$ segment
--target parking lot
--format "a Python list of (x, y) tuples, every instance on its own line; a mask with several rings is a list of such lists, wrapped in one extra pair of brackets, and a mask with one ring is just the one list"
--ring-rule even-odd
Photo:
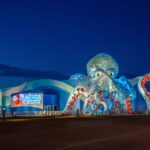
[(109, 149), (121, 150), (130, 149), (135, 149), (139, 150), (144, 149), (150, 149), (150, 144), (149, 140), (150, 136), (150, 116), (120, 116), (111, 117), (104, 117), (82, 117), (48, 118), (25, 118), (7, 119), (4, 123), (0, 121), (0, 137), (1, 149), (5, 150), (12, 149), (10, 150), (23, 149), (37, 149), (60, 150), (75, 149), (73, 150), (79, 149), (83, 150), (84, 149), (98, 149), (102, 150)]

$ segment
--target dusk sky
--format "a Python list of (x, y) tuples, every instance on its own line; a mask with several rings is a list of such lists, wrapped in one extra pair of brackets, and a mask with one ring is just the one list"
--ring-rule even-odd
[(104, 52), (113, 56), (119, 64), (121, 73), (128, 74), (142, 75), (150, 71), (150, 0), (69, 0), (43, 0), (39, 1), (25, 0), (17, 0), (19, 1), (11, 0), (4, 0), (0, 2), (0, 64), (5, 64), (18, 67), (42, 70), (55, 70), (69, 74), (82, 73), (86, 71), (86, 64), (90, 58), (99, 53)]

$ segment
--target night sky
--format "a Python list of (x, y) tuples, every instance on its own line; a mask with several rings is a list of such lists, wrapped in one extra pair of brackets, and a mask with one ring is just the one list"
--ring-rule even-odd
[(86, 64), (90, 58), (99, 53), (103, 52), (108, 53), (114, 57), (119, 64), (121, 73), (126, 74), (142, 75), (146, 73), (150, 72), (150, 4), (149, 0), (92, 0), (43, 0), (39, 1), (25, 0), (12, 1), (4, 0), (0, 2), (0, 64), (5, 64), (18, 67), (25, 68), (43, 70), (56, 70), (67, 74), (82, 73), (86, 72)]

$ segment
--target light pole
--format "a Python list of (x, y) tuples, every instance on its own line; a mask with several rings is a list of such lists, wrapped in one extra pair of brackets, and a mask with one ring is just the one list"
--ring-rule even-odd
[(4, 107), (3, 105), (2, 110), (3, 121), (5, 121), (6, 109), (5, 105)]

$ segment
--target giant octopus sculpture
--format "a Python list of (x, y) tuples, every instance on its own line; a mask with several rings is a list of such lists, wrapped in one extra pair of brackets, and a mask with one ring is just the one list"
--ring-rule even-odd
[[(117, 63), (114, 58), (107, 54), (101, 53), (94, 57), (88, 62), (87, 67), (87, 75), (79, 74), (72, 75), (70, 79), (79, 81), (78, 82), (78, 84), (74, 89), (70, 95), (68, 101), (64, 110), (70, 113), (72, 113), (75, 104), (78, 99), (82, 99), (84, 101), (83, 110), (83, 114), (92, 115), (96, 115), (113, 113), (116, 114), (125, 113), (132, 114), (134, 111), (134, 103), (136, 96), (136, 92), (133, 86), (137, 84), (138, 82), (138, 88), (146, 102), (148, 107), (150, 104), (150, 94), (147, 90), (145, 86), (146, 84), (150, 79), (150, 74), (130, 80), (129, 80), (124, 76), (119, 77), (121, 78), (116, 78), (118, 74), (119, 70), (118, 64)], [(150, 109), (149, 106), (148, 109)]]

